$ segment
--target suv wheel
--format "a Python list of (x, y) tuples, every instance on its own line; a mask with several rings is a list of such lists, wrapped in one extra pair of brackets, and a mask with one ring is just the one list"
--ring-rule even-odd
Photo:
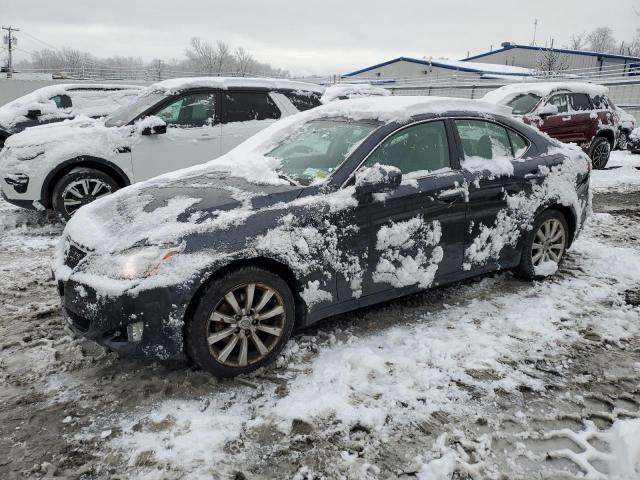
[(620, 150), (627, 150), (628, 142), (628, 136), (627, 132), (621, 131), (618, 138), (617, 147)]
[(552, 275), (562, 263), (567, 248), (569, 244), (569, 230), (567, 222), (563, 214), (556, 210), (551, 209), (543, 212), (535, 221), (533, 227), (525, 236), (520, 263), (514, 272), (519, 276), (527, 280), (540, 279)]
[(593, 142), (590, 150), (589, 157), (591, 158), (593, 169), (602, 169), (605, 167), (609, 160), (611, 150), (611, 146), (609, 142), (606, 138), (602, 137), (596, 137)]
[(264, 269), (256, 267), (244, 267), (233, 271), (210, 283), (200, 297), (191, 319), (186, 326), (185, 349), (189, 357), (200, 367), (218, 377), (230, 377), (249, 372), (272, 362), (282, 350), (291, 334), (295, 320), (295, 309), (294, 296), (285, 281), (280, 277)]
[(117, 183), (112, 177), (105, 173), (97, 170), (81, 167), (73, 169), (65, 175), (55, 186), (52, 193), (52, 205), (54, 210), (64, 219), (68, 219), (81, 207), (99, 198), (103, 197), (112, 193), (118, 189)]

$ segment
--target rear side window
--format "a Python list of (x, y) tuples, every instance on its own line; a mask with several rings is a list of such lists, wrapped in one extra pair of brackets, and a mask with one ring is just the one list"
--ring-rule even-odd
[(320, 96), (317, 92), (303, 91), (287, 91), (283, 93), (299, 111), (305, 111), (316, 107), (321, 105)]
[(62, 95), (57, 95), (51, 98), (50, 100), (54, 101), (57, 107), (57, 108), (62, 109), (71, 108), (72, 106), (72, 102), (69, 96), (64, 94)]
[(529, 145), (526, 139), (519, 134), (508, 129), (508, 134), (511, 141), (512, 149), (513, 147), (514, 158), (520, 158), (527, 150)]
[(553, 105), (557, 107), (559, 113), (568, 113), (568, 102), (566, 94), (555, 94), (548, 100), (547, 104)]
[(195, 127), (201, 127), (213, 124), (215, 115), (215, 94), (210, 93), (195, 94), (187, 95), (176, 100), (160, 110), (155, 114), (164, 121), (169, 126), (186, 128)]
[(496, 159), (513, 158), (513, 153), (507, 129), (494, 123), (480, 120), (455, 120), (456, 125), (462, 145), (464, 154), (466, 158), (476, 158), (488, 160)]
[(571, 93), (567, 95), (568, 97), (570, 106), (573, 111), (587, 111), (591, 110), (591, 103), (588, 96), (582, 93)]
[(404, 174), (421, 171), (434, 171), (450, 166), (448, 143), (444, 121), (434, 121), (411, 126), (398, 132), (383, 142), (368, 158), (365, 165), (372, 166), (376, 163), (398, 167)]
[(240, 122), (254, 120), (276, 119), (280, 118), (281, 114), (275, 103), (266, 92), (228, 92), (224, 94), (226, 110), (226, 122)]

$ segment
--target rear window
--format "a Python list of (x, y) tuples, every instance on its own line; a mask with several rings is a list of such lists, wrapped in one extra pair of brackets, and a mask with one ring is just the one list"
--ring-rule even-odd
[(591, 103), (589, 99), (588, 95), (581, 93), (570, 93), (568, 95), (570, 106), (573, 111), (586, 111), (591, 110)]
[(322, 105), (320, 100), (321, 96), (318, 92), (302, 91), (287, 91), (283, 93), (299, 111), (305, 111), (316, 107)]
[(51, 98), (50, 100), (54, 101), (54, 102), (59, 109), (64, 109), (72, 107), (72, 102), (69, 96), (67, 95), (61, 94), (63, 95), (57, 95)]
[(226, 110), (226, 122), (240, 122), (254, 120), (276, 119), (280, 118), (281, 114), (275, 103), (266, 92), (228, 92), (224, 94)]
[(523, 94), (517, 96), (508, 103), (507, 106), (511, 107), (513, 114), (519, 115), (523, 115), (531, 112), (538, 103), (541, 97), (534, 94)]

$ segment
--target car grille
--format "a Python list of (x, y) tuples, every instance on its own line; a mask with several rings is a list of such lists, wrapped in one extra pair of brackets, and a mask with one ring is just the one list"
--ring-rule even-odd
[(66, 253), (65, 264), (69, 268), (73, 269), (83, 260), (87, 253), (70, 242)]

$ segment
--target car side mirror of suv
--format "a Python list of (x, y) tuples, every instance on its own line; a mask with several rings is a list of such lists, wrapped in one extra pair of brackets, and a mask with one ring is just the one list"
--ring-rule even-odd
[(545, 104), (538, 112), (538, 116), (541, 118), (545, 118), (553, 115), (557, 115), (559, 112), (557, 106), (550, 104)]
[(165, 124), (163, 125), (158, 125), (151, 127), (144, 127), (141, 132), (142, 135), (152, 135), (165, 134), (167, 131), (167, 125)]
[(37, 118), (42, 115), (42, 114), (41, 110), (37, 109), (32, 109), (27, 111), (27, 117), (34, 119)]
[(356, 172), (355, 183), (355, 188), (356, 198), (363, 200), (370, 200), (373, 194), (391, 192), (397, 189), (401, 183), (402, 177), (401, 171), (395, 167), (376, 163), (374, 166), (362, 169)]

